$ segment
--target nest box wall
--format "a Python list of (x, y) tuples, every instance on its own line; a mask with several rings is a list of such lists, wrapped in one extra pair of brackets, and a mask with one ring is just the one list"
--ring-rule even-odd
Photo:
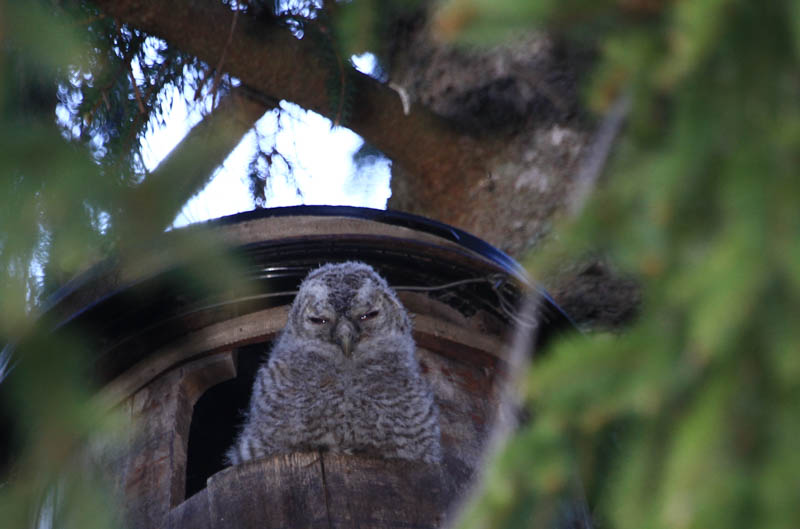
[[(360, 527), (438, 527), (478, 465), (496, 409), (513, 309), (526, 282), (522, 272), (508, 257), (465, 233), (418, 217), (359, 208), (299, 207), (240, 214), (203, 227), (227, 244), (244, 264), (250, 292), (201, 294), (183, 292), (181, 278), (187, 267), (203, 267), (203, 262), (176, 262), (135, 270), (108, 266), (92, 272), (66, 290), (52, 308), (66, 323), (62, 327), (89, 330), (94, 340), (94, 372), (105, 383), (99, 398), (123, 412), (131, 427), (123, 446), (100, 455), (108, 476), (122, 502), (128, 528)], [(441, 468), (328, 453), (291, 454), (223, 469), (222, 454), (231, 443), (249, 394), (256, 368), (268, 352), (270, 342), (285, 323), (294, 292), (307, 271), (329, 261), (358, 260), (371, 264), (395, 289), (413, 318), (418, 362), (434, 390), (439, 409), (444, 457)], [(563, 314), (546, 298), (540, 340), (565, 322)]]

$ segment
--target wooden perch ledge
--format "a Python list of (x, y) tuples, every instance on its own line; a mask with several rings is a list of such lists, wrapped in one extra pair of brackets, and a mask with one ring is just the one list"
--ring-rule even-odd
[(167, 517), (167, 527), (177, 529), (231, 529), (302, 528), (436, 528), (441, 526), (454, 492), (444, 484), (439, 466), (392, 460), (386, 460), (333, 453), (312, 452), (287, 454), (228, 468), (211, 477), (206, 488), (173, 509)]

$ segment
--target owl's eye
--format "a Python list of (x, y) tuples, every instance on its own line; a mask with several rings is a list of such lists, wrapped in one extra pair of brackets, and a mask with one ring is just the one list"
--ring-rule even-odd
[(374, 318), (379, 314), (379, 310), (374, 310), (365, 313), (359, 316), (359, 320), (364, 321), (369, 320)]
[(319, 325), (326, 324), (328, 321), (328, 319), (321, 317), (317, 317), (311, 316), (307, 318), (312, 324)]

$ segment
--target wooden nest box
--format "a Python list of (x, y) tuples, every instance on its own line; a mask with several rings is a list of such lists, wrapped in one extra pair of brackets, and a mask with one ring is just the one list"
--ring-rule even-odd
[[(146, 266), (121, 268), (109, 265), (94, 270), (65, 289), (51, 310), (66, 322), (61, 329), (91, 330), (93, 371), (103, 384), (101, 398), (123, 412), (131, 427), (123, 447), (105, 455), (104, 466), (122, 502), (126, 526), (132, 529), (179, 528), (184, 529), (310, 527), (439, 527), (475, 472), (497, 408), (501, 374), (516, 307), (526, 281), (520, 267), (504, 254), (468, 234), (419, 217), (390, 212), (346, 207), (295, 207), (245, 213), (202, 226), (229, 247), (243, 267), (247, 292), (215, 292), (191, 286), (189, 279), (211, 265), (202, 261), (154, 259)], [(283, 327), (296, 288), (308, 271), (325, 263), (357, 259), (373, 266), (395, 289), (413, 318), (417, 357), (423, 373), (433, 388), (439, 409), (444, 457), (440, 467), (331, 453), (296, 453), (224, 468), (223, 453), (232, 442), (256, 372), (277, 332)], [(547, 298), (538, 339), (543, 340), (567, 320)], [(167, 256), (170, 238), (179, 235), (167, 233), (162, 253)]]

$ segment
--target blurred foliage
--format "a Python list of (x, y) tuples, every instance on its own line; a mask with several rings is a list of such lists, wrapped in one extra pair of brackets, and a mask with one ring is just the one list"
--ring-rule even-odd
[(618, 94), (629, 91), (634, 99), (628, 127), (600, 187), (579, 219), (565, 219), (549, 249), (527, 259), (534, 276), (589, 249), (605, 248), (626, 268), (642, 277), (646, 301), (638, 324), (620, 336), (600, 334), (564, 340), (533, 366), (525, 382), (525, 397), (536, 417), (496, 456), (481, 494), (462, 518), (460, 528), (554, 527), (564, 498), (576, 494), (575, 478), (579, 476), (599, 528), (710, 528), (795, 527), (800, 519), (800, 458), (795, 445), (800, 436), (800, 328), (794, 323), (800, 311), (800, 99), (800, 10), (795, 1), (751, 2), (737, 0), (569, 2), (453, 0), (444, 5), (437, 22), (441, 35), (472, 43), (508, 38), (511, 27), (550, 28), (575, 38), (596, 40), (602, 53), (585, 96), (596, 112), (604, 113)]
[(344, 56), (348, 57), (368, 52), (375, 54), (380, 61), (386, 61), (390, 52), (389, 47), (393, 44), (394, 38), (393, 32), (397, 30), (393, 25), (399, 18), (408, 18), (421, 9), (425, 3), (420, 0), (358, 0), (350, 2), (327, 3), (327, 8), (334, 17), (335, 21), (334, 25), (337, 43)]
[[(54, 336), (47, 332), (58, 324), (48, 312), (48, 299), (71, 279), (107, 258), (124, 267), (134, 261), (141, 274), (203, 252), (209, 257), (203, 261), (217, 273), (184, 278), (198, 289), (223, 290), (236, 287), (241, 274), (212, 238), (198, 230), (170, 237), (171, 246), (158, 256), (151, 241), (167, 227), (155, 231), (140, 229), (142, 216), (158, 209), (175, 209), (168, 196), (150, 196), (145, 203), (130, 200), (144, 175), (135, 155), (140, 151), (139, 139), (154, 116), (161, 116), (159, 93), (145, 93), (144, 87), (154, 86), (127, 71), (137, 58), (144, 76), (152, 75), (162, 84), (173, 82), (189, 63), (164, 51), (150, 39), (116, 25), (81, 2), (0, 2), (0, 264), (0, 527), (12, 529), (57, 527), (82, 529), (119, 527), (110, 490), (93, 471), (95, 454), (86, 450), (87, 444), (105, 440), (107, 450), (126, 434), (119, 417), (102, 408), (94, 397), (97, 388), (87, 373), (88, 358), (83, 336)], [(164, 63), (172, 63), (172, 69), (147, 70), (157, 47)], [(142, 113), (136, 94), (138, 87), (146, 113)]]
[(13, 362), (14, 370), (2, 385), (3, 404), (13, 410), (14, 428), (13, 451), (15, 458), (0, 484), (0, 513), (4, 527), (11, 529), (46, 529), (53, 527), (83, 529), (119, 527), (110, 490), (95, 471), (85, 447), (90, 440), (124, 435), (119, 418), (104, 411), (91, 398), (92, 387), (80, 369), (85, 352), (78, 337), (56, 343), (45, 333), (40, 333), (27, 343), (24, 357)]
[[(793, 322), (800, 309), (800, 143), (800, 8), (796, 1), (695, 0), (689, 3), (654, 0), (449, 0), (435, 20), (441, 36), (471, 43), (492, 43), (525, 29), (546, 27), (575, 39), (596, 42), (601, 54), (585, 99), (601, 115), (622, 92), (631, 92), (633, 103), (627, 132), (618, 147), (605, 181), (579, 219), (566, 219), (551, 247), (528, 260), (532, 274), (599, 245), (643, 279), (647, 301), (637, 325), (622, 335), (592, 335), (562, 341), (528, 373), (524, 391), (535, 418), (496, 457), (481, 494), (463, 516), (462, 527), (552, 527), (581, 481), (599, 527), (630, 528), (794, 527), (800, 516), (800, 458), (794, 444), (800, 436), (800, 332)], [(212, 69), (171, 49), (168, 45), (103, 17), (81, 2), (4, 2), (0, 10), (0, 343), (14, 342), (30, 331), (46, 294), (112, 252), (124, 258), (147, 246), (153, 234), (139, 232), (127, 199), (132, 188), (143, 178), (138, 142), (150, 124), (159, 121), (164, 88), (189, 82), (196, 91), (213, 92), (220, 78)], [(78, 367), (85, 352), (79, 336), (65, 344), (34, 335), (25, 359), (12, 359), (13, 374), (1, 386), (21, 423), (13, 442), (21, 450), (0, 490), (0, 517), (3, 527), (31, 527), (39, 512), (58, 527), (116, 527), (103, 491), (84, 471), (76, 451), (99, 426), (113, 433), (114, 422), (90, 403), (92, 387)], [(343, 12), (337, 30), (344, 55), (374, 48), (386, 10), (402, 3), (362, 1), (334, 5)], [(226, 263), (219, 264), (214, 288), (228, 288)], [(197, 249), (188, 241), (176, 242), (175, 253)], [(257, 2), (237, 2), (242, 10)]]
[[(24, 329), (28, 311), (44, 293), (45, 287), (37, 277), (35, 265), (51, 267), (50, 281), (59, 282), (84, 266), (104, 250), (98, 228), (101, 208), (110, 209), (114, 199), (116, 183), (100, 177), (98, 168), (83, 151), (65, 141), (55, 123), (56, 90), (61, 69), (81, 50), (79, 35), (67, 25), (54, 23), (52, 15), (37, 4), (23, 8), (16, 4), (5, 4), (4, 9), (3, 45), (1, 59), (0, 107), (3, 125), (0, 129), (0, 171), (0, 268), (3, 272), (0, 299), (0, 337), (7, 339)], [(43, 45), (32, 38), (39, 30), (59, 41)], [(75, 182), (86, 182), (85, 187)]]

